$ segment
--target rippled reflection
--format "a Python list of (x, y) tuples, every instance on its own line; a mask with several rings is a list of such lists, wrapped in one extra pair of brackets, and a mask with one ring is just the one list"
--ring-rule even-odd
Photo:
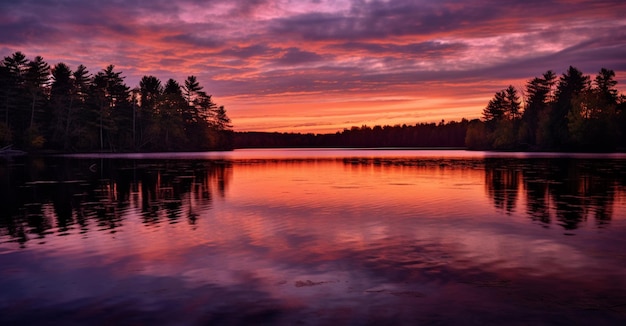
[(525, 194), (526, 212), (531, 219), (541, 222), (545, 226), (552, 224), (555, 219), (560, 226), (567, 230), (577, 229), (581, 223), (591, 220), (599, 227), (608, 224), (614, 215), (613, 208), (616, 197), (623, 198), (626, 187), (626, 170), (625, 162), (621, 160), (603, 160), (552, 158), (554, 159), (485, 159), (485, 176), (486, 192), (493, 202), (495, 207), (510, 213), (515, 210), (521, 193)]
[(626, 321), (626, 238), (626, 160), (621, 158), (487, 157), (446, 152), (424, 154), (408, 151), (382, 152), (287, 152), (269, 158), (265, 152), (230, 157), (226, 154), (186, 157), (101, 158), (95, 157), (30, 159), (1, 162), (0, 170), (0, 324), (251, 324), (512, 324), (616, 324)]
[(63, 236), (101, 231), (115, 233), (130, 218), (140, 217), (142, 223), (148, 227), (164, 222), (173, 223), (184, 221), (193, 226), (198, 218), (197, 211), (209, 208), (214, 196), (224, 197), (226, 189), (232, 175), (231, 163), (220, 161), (148, 161), (109, 160), (33, 159), (24, 162), (2, 165), (2, 188), (0, 200), (3, 214), (0, 226), (4, 241), (15, 241), (24, 246), (29, 240), (37, 240), (43, 244), (46, 237), (54, 234)]

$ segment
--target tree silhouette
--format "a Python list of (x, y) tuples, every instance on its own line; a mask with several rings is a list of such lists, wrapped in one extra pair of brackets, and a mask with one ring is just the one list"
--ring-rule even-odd
[(544, 120), (553, 101), (554, 86), (556, 82), (556, 75), (550, 69), (540, 77), (535, 77), (526, 84), (526, 106), (522, 116), (522, 123), (520, 137), (520, 143), (526, 146), (536, 146), (538, 137), (540, 140), (543, 135), (538, 135), (540, 121)]
[(616, 105), (618, 102), (618, 91), (615, 87), (618, 83), (615, 79), (615, 71), (604, 68), (601, 68), (598, 74), (595, 78), (594, 82), (600, 95), (605, 103), (609, 105)]
[(550, 123), (545, 126), (548, 127), (551, 141), (551, 147), (557, 148), (564, 147), (569, 147), (568, 113), (572, 110), (572, 102), (576, 96), (588, 89), (590, 84), (589, 77), (584, 75), (580, 70), (570, 66), (567, 71), (560, 78), (557, 86), (556, 93), (555, 105), (550, 112)]
[(505, 91), (505, 96), (507, 107), (507, 112), (511, 120), (515, 120), (520, 117), (521, 105), (520, 99), (515, 88), (511, 84)]
[(488, 104), (483, 111), (483, 119), (487, 122), (493, 127), (495, 127), (496, 123), (504, 119), (508, 109), (507, 96), (504, 90), (495, 93), (494, 97), (490, 100)]
[(139, 148), (142, 148), (150, 143), (151, 139), (149, 137), (149, 130), (158, 113), (157, 109), (159, 102), (163, 97), (163, 92), (164, 90), (160, 80), (156, 77), (152, 76), (143, 76), (139, 84), (140, 102), (140, 109), (138, 113), (140, 140)]
[(73, 72), (67, 64), (61, 62), (51, 68), (39, 55), (30, 62), (22, 52), (16, 52), (0, 61), (0, 118), (0, 145), (5, 146), (14, 143), (19, 147), (34, 149), (57, 149), (73, 151), (182, 150), (232, 149), (232, 135), (230, 121), (224, 109), (213, 102), (211, 96), (206, 93), (195, 76), (188, 76), (183, 88), (172, 78), (164, 87), (158, 78), (148, 75), (142, 78), (138, 86), (132, 89), (125, 84), (122, 72), (116, 71), (114, 65), (109, 65), (94, 75), (90, 74), (85, 66), (79, 65)]
[(626, 139), (621, 132), (620, 126), (626, 125), (626, 98), (617, 92), (615, 74), (612, 70), (602, 68), (592, 84), (589, 77), (571, 65), (566, 72), (557, 80), (555, 75), (550, 69), (540, 77), (535, 77), (526, 83), (525, 109), (520, 114), (521, 104), (515, 90), (512, 86), (497, 92), (483, 111), (483, 121), (477, 121), (469, 125), (466, 138), (466, 145), (472, 149), (512, 149), (557, 150), (607, 151), (626, 146)]
[(26, 85), (31, 97), (31, 109), (29, 129), (33, 129), (35, 120), (35, 111), (38, 104), (43, 101), (46, 90), (45, 88), (48, 84), (50, 72), (50, 66), (45, 62), (41, 56), (37, 56), (34, 60), (29, 62), (25, 77)]
[(199, 94), (199, 93), (203, 88), (199, 83), (197, 80), (196, 76), (192, 75), (188, 76), (184, 83), (183, 90), (183, 94), (185, 98), (187, 101), (188, 105), (192, 106), (194, 101)]
[(180, 85), (174, 79), (169, 79), (165, 86), (162, 98), (157, 107), (157, 114), (152, 125), (152, 134), (156, 136), (157, 142), (154, 146), (160, 150), (166, 150), (172, 148), (174, 143), (179, 143), (180, 139), (184, 136), (184, 132), (182, 124), (182, 117), (181, 112), (182, 108), (186, 106), (186, 102), (181, 91)]
[(52, 137), (51, 141), (55, 144), (60, 144), (66, 149), (68, 142), (65, 140), (69, 138), (68, 132), (70, 121), (72, 117), (73, 104), (73, 87), (72, 72), (69, 66), (63, 63), (58, 63), (52, 70), (52, 80), (50, 96), (50, 107), (48, 111), (53, 122), (51, 133)]
[(92, 87), (93, 78), (85, 66), (79, 65), (73, 73), (72, 103), (75, 110), (72, 110), (71, 115), (66, 122), (65, 128), (65, 133), (68, 137), (65, 138), (63, 149), (68, 150), (72, 146), (79, 148), (86, 148), (90, 142), (85, 140), (92, 139), (92, 131), (93, 129), (89, 128), (91, 119), (90, 112), (88, 105), (88, 101), (91, 94), (89, 92)]
[(22, 52), (14, 52), (11, 56), (5, 57), (2, 63), (4, 74), (3, 83), (6, 84), (2, 87), (3, 93), (3, 102), (5, 125), (9, 128), (20, 128), (16, 130), (22, 130), (25, 128), (25, 124), (20, 124), (21, 108), (24, 104), (26, 95), (25, 92), (25, 76), (28, 66), (28, 61)]
[(603, 68), (596, 77), (594, 86), (583, 90), (575, 95), (572, 101), (572, 105), (568, 114), (568, 128), (570, 135), (570, 141), (575, 147), (587, 150), (609, 150), (615, 147), (618, 139), (619, 129), (616, 119), (617, 91), (613, 87), (618, 83), (613, 80), (614, 72)]

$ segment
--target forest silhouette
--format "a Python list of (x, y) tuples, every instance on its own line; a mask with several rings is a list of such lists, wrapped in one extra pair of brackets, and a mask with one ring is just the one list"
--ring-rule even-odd
[(626, 97), (617, 91), (614, 71), (602, 68), (593, 79), (572, 66), (559, 77), (551, 70), (528, 81), (522, 91), (510, 86), (497, 92), (483, 110), (481, 119), (388, 126), (355, 126), (333, 134), (250, 132), (234, 132), (225, 108), (216, 104), (192, 74), (181, 84), (171, 78), (164, 84), (156, 77), (146, 74), (133, 89), (125, 84), (123, 75), (112, 64), (92, 75), (82, 64), (73, 70), (63, 62), (51, 67), (40, 55), (29, 61), (22, 52), (16, 52), (0, 61), (0, 147), (12, 146), (28, 151), (50, 150), (68, 152), (124, 152), (229, 150), (235, 148), (307, 147), (449, 147), (481, 150), (580, 151), (613, 151), (626, 149)]
[(568, 151), (603, 152), (626, 149), (626, 118), (626, 96), (617, 91), (614, 71), (602, 68), (592, 82), (591, 78), (572, 66), (559, 77), (551, 70), (528, 81), (524, 89), (519, 91), (512, 85), (497, 92), (483, 110), (481, 119), (455, 121), (435, 123), (419, 123), (414, 125), (376, 126), (353, 127), (334, 134), (267, 133), (251, 132), (234, 134), (236, 147), (254, 148), (259, 147), (463, 147), (474, 150)]
[(626, 146), (626, 136), (622, 131), (626, 125), (626, 97), (615, 88), (617, 84), (614, 71), (602, 68), (591, 82), (590, 76), (571, 66), (558, 79), (554, 72), (549, 70), (542, 75), (529, 80), (523, 92), (524, 96), (520, 96), (518, 90), (512, 86), (497, 92), (484, 109), (482, 120), (475, 120), (469, 123), (466, 138), (466, 146), (471, 149), (486, 149), (507, 150), (511, 149), (532, 150), (585, 151), (612, 151)]
[(63, 62), (52, 67), (39, 56), (29, 61), (22, 52), (16, 52), (0, 61), (0, 146), (14, 145), (24, 150), (99, 151), (113, 152), (126, 151), (168, 151), (232, 149), (232, 127), (224, 107), (214, 103), (210, 95), (205, 92), (195, 76), (188, 76), (182, 85), (171, 78), (164, 84), (155, 76), (144, 76), (137, 87), (131, 89), (124, 81), (124, 76), (111, 65), (94, 74), (90, 73), (85, 66), (80, 65), (73, 70)]

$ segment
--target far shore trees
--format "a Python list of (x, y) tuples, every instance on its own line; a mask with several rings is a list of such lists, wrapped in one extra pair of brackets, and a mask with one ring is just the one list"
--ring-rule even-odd
[(213, 102), (211, 96), (206, 93), (195, 76), (189, 76), (182, 87), (172, 78), (164, 84), (155, 76), (144, 76), (137, 87), (131, 89), (124, 81), (125, 77), (112, 64), (92, 75), (83, 64), (73, 69), (62, 61), (51, 67), (40, 55), (29, 61), (22, 52), (16, 52), (0, 61), (0, 147), (11, 145), (28, 150), (100, 151), (157, 151), (231, 149), (233, 139), (230, 121), (223, 106), (219, 106)]

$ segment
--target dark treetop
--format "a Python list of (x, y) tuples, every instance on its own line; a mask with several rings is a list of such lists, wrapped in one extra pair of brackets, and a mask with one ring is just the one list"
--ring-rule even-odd
[(164, 85), (155, 76), (144, 76), (137, 87), (131, 89), (125, 84), (123, 75), (111, 65), (94, 74), (89, 72), (85, 66), (80, 65), (73, 70), (63, 62), (51, 67), (39, 55), (30, 61), (20, 52), (16, 52), (0, 61), (0, 146), (12, 145), (29, 151), (46, 150), (75, 151), (173, 151), (232, 149), (232, 126), (224, 108), (215, 104), (194, 76), (189, 76), (182, 85), (170, 78)]

